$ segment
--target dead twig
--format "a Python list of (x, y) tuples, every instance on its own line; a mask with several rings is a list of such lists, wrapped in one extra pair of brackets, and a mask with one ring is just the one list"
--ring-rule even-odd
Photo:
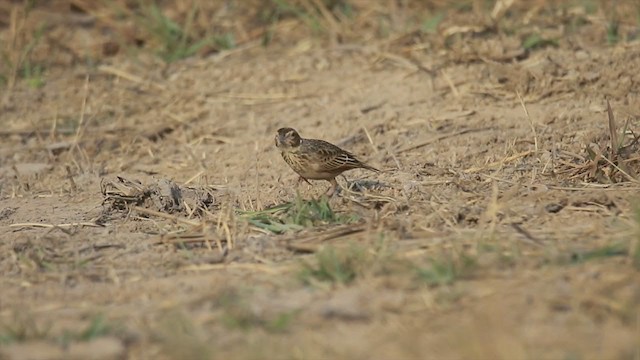
[(282, 240), (286, 242), (285, 248), (295, 252), (308, 253), (312, 253), (318, 251), (324, 242), (362, 232), (366, 230), (366, 226), (362, 225), (358, 226), (348, 225), (350, 226), (332, 229), (319, 233), (312, 234), (300, 237), (299, 234), (293, 238), (289, 238)]
[(538, 138), (536, 129), (532, 119), (531, 118), (527, 108), (524, 101), (519, 92), (520, 91), (516, 91), (516, 94), (519, 100), (524, 112), (526, 116), (532, 131), (534, 140), (534, 147), (537, 153), (538, 149), (539, 151), (538, 142)]
[(190, 220), (158, 211), (153, 210), (137, 206), (134, 206), (130, 209), (144, 214), (149, 215), (160, 217), (177, 223), (181, 223), (193, 226), (201, 226), (200, 222)]
[(460, 94), (457, 88), (452, 80), (446, 72), (445, 69), (442, 69), (441, 72), (443, 76), (443, 77), (447, 83), (453, 94), (456, 98), (460, 98)]
[(538, 246), (544, 246), (544, 244), (538, 239), (531, 235), (528, 231), (523, 228), (518, 224), (514, 223), (509, 224), (514, 228), (514, 230), (525, 237), (528, 241), (525, 242)]
[(99, 224), (91, 222), (81, 222), (77, 223), (68, 223), (58, 224), (36, 223), (18, 223), (10, 224), (9, 227), (32, 228), (58, 228), (81, 227), (104, 227), (104, 225)]
[(480, 132), (489, 130), (493, 130), (493, 127), (485, 127), (483, 128), (474, 128), (466, 129), (450, 133), (437, 136), (423, 142), (398, 150), (397, 153), (401, 153), (411, 151), (431, 144), (439, 141), (457, 136), (463, 135), (469, 133)]
[(608, 121), (610, 136), (611, 145), (610, 150), (610, 158), (613, 162), (616, 159), (620, 145), (620, 143), (618, 139), (617, 128), (614, 115), (610, 103), (608, 99), (606, 101), (607, 105), (607, 109)]
[(604, 156), (600, 157), (611, 165), (617, 170), (628, 178), (630, 182), (636, 183), (640, 183), (640, 180), (636, 179), (618, 166), (612, 161), (606, 157)]
[(166, 88), (165, 86), (143, 79), (143, 78), (112, 66), (106, 65), (101, 65), (98, 67), (98, 71), (99, 71), (116, 76), (135, 83), (142, 84), (146, 84), (158, 90), (164, 91)]
[(477, 172), (485, 169), (503, 165), (506, 163), (525, 157), (535, 152), (534, 150), (527, 150), (529, 151), (522, 152), (505, 158), (499, 161), (494, 162), (481, 167), (475, 167), (464, 170), (463, 172), (467, 174)]

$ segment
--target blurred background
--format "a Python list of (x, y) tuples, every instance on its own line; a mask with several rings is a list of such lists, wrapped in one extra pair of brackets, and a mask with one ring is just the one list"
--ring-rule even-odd
[(577, 46), (611, 45), (635, 40), (638, 36), (638, 22), (640, 18), (640, 1), (570, 0), (565, 1), (467, 0), (267, 0), (219, 1), (197, 0), (172, 1), (124, 0), (2, 0), (0, 6), (0, 87), (10, 89), (20, 83), (32, 87), (42, 86), (46, 79), (61, 69), (76, 65), (94, 66), (108, 58), (118, 56), (131, 56), (160, 65), (192, 57), (202, 57), (252, 46), (262, 46), (267, 49), (280, 46), (304, 48), (330, 46), (375, 45), (411, 61), (425, 53), (445, 55), (448, 60), (463, 61), (485, 58), (509, 59), (526, 57), (529, 51), (551, 46)]

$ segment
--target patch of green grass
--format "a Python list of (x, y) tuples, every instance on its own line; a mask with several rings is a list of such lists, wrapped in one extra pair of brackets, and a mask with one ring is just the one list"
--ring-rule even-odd
[(50, 334), (51, 325), (39, 323), (34, 316), (27, 311), (15, 313), (12, 320), (8, 322), (0, 322), (0, 344), (7, 344), (17, 342), (22, 342), (30, 340), (39, 340), (48, 338)]
[(305, 262), (301, 271), (298, 276), (307, 285), (311, 284), (315, 281), (326, 282), (337, 284), (348, 284), (352, 282), (366, 270), (370, 261), (364, 248), (352, 245), (344, 249), (337, 249), (331, 246), (325, 247), (315, 254), (316, 262), (313, 264)]
[(272, 333), (283, 333), (288, 331), (293, 320), (297, 317), (298, 311), (291, 311), (279, 313), (270, 317), (260, 317), (250, 312), (248, 308), (239, 306), (237, 303), (231, 312), (225, 313), (223, 319), (223, 323), (228, 327), (234, 329), (248, 330), (252, 328), (261, 328)]
[(112, 334), (116, 331), (116, 327), (108, 323), (102, 314), (93, 317), (88, 325), (83, 329), (79, 331), (69, 330), (64, 331), (62, 335), (58, 338), (58, 342), (66, 345), (72, 342), (83, 342), (106, 336)]
[(607, 244), (597, 248), (590, 250), (579, 252), (574, 252), (571, 256), (570, 262), (576, 264), (594, 260), (603, 259), (610, 258), (608, 257), (624, 256), (628, 255), (629, 251), (629, 247), (627, 242), (614, 242), (616, 243)]
[(422, 33), (425, 33), (432, 34), (436, 33), (437, 28), (444, 18), (444, 14), (443, 12), (439, 12), (424, 20), (420, 29)]
[(288, 311), (290, 312), (285, 312), (278, 314), (275, 318), (271, 319), (267, 322), (267, 329), (272, 332), (285, 332), (289, 329), (292, 322), (296, 317), (298, 315), (298, 311)]
[(81, 342), (88, 341), (114, 333), (119, 329), (108, 323), (103, 316), (99, 315), (92, 318), (90, 322), (84, 329), (79, 330), (63, 330), (62, 335), (56, 335), (51, 333), (51, 326), (48, 322), (44, 324), (33, 315), (25, 311), (16, 313), (12, 321), (0, 323), (0, 344), (5, 344), (37, 340), (49, 340), (56, 341), (61, 344), (66, 345), (72, 342)]
[(278, 333), (287, 332), (299, 311), (287, 311), (267, 316), (256, 314), (250, 307), (242, 293), (235, 290), (229, 290), (220, 295), (216, 301), (216, 306), (222, 309), (222, 321), (225, 326), (232, 329), (248, 330), (252, 328), (261, 328), (269, 332)]
[(293, 202), (278, 205), (259, 211), (239, 211), (240, 215), (244, 217), (249, 223), (259, 228), (278, 234), (290, 231), (300, 230), (306, 227), (310, 227), (329, 224), (342, 223), (350, 223), (356, 221), (358, 217), (339, 214), (336, 213), (330, 208), (329, 201), (325, 196), (318, 200), (305, 200), (298, 196)]
[(173, 310), (167, 313), (156, 331), (155, 336), (161, 347), (163, 355), (170, 359), (182, 359), (205, 360), (214, 358), (213, 347), (203, 334), (203, 331), (195, 324), (191, 318), (181, 312)]
[[(6, 72), (0, 74), (0, 86), (6, 86), (8, 85), (13, 86), (17, 78), (25, 79), (29, 87), (36, 88), (41, 88), (44, 84), (44, 66), (34, 60), (33, 56), (35, 48), (40, 44), (47, 25), (42, 24), (32, 34), (27, 35), (29, 40), (24, 46), (15, 48), (0, 48), (0, 60), (4, 66), (1, 66), (0, 69), (6, 69)], [(28, 15), (28, 10), (25, 10), (24, 20)]]
[(165, 15), (160, 7), (154, 2), (140, 1), (140, 12), (136, 19), (136, 23), (148, 31), (155, 39), (159, 47), (157, 52), (158, 56), (168, 63), (183, 59), (192, 56), (207, 45), (215, 45), (219, 49), (229, 49), (235, 47), (235, 42), (232, 34), (220, 34), (213, 36), (207, 36), (199, 37), (193, 34), (193, 23), (196, 15), (199, 9), (195, 4), (191, 8), (183, 24), (177, 23)]
[(29, 87), (34, 88), (40, 88), (45, 85), (44, 76), (44, 71), (42, 65), (36, 64), (32, 65), (28, 58), (23, 67), (23, 77), (27, 83)]
[(612, 20), (607, 23), (606, 32), (606, 40), (609, 45), (613, 45), (617, 43), (620, 39), (619, 28), (619, 24), (616, 20)]
[(595, 0), (580, 0), (579, 2), (583, 7), (584, 8), (586, 13), (590, 15), (591, 15), (595, 14), (598, 10), (599, 6), (597, 1)]
[(542, 37), (539, 33), (535, 33), (530, 35), (524, 40), (522, 44), (523, 48), (528, 50), (533, 49), (546, 47), (551, 46), (557, 47), (559, 45), (555, 39), (549, 39)]
[(94, 317), (84, 330), (79, 333), (76, 338), (81, 341), (89, 341), (110, 334), (114, 329), (105, 319), (103, 315), (99, 315)]
[(631, 252), (632, 259), (632, 263), (636, 270), (640, 270), (640, 205), (634, 209), (635, 225), (635, 239), (632, 239)]
[(356, 12), (350, 1), (344, 0), (324, 0), (324, 2), (328, 9), (329, 9), (335, 13), (339, 13), (342, 16), (348, 18), (354, 18)]
[[(260, 12), (259, 17), (260, 21), (268, 26), (272, 27), (282, 20), (289, 18), (296, 18), (303, 22), (314, 34), (320, 34), (325, 33), (326, 29), (322, 19), (321, 13), (313, 6), (303, 6), (298, 3), (284, 0), (271, 0)], [(329, 0), (321, 3), (329, 11), (340, 12), (343, 17), (350, 18), (354, 16), (354, 9), (348, 1), (339, 1)], [(263, 44), (268, 44), (271, 40), (273, 33), (272, 31), (267, 31), (263, 40)]]
[(430, 286), (434, 286), (451, 285), (456, 281), (463, 278), (468, 278), (477, 267), (477, 262), (475, 258), (463, 253), (457, 256), (449, 254), (445, 254), (441, 257), (431, 259), (429, 265), (425, 267), (419, 267), (416, 269), (418, 279)]
[(463, 0), (461, 1), (453, 2), (453, 8), (461, 12), (469, 12), (473, 10), (473, 1), (469, 0)]
[(236, 47), (235, 36), (231, 33), (225, 33), (223, 34), (212, 36), (213, 42), (216, 46), (216, 48), (224, 50), (232, 49)]
[(614, 45), (621, 40), (620, 35), (620, 21), (619, 16), (617, 12), (618, 10), (616, 6), (606, 7), (604, 9), (607, 20), (606, 27), (606, 40), (608, 45)]
[(372, 243), (366, 244), (352, 243), (342, 247), (325, 246), (315, 253), (314, 259), (302, 261), (300, 270), (297, 274), (297, 278), (305, 285), (314, 285), (322, 283), (334, 285), (347, 285), (364, 278), (368, 277), (389, 276), (402, 278), (406, 274), (413, 274), (413, 263), (402, 257), (398, 257), (394, 249), (385, 238), (384, 234), (380, 233), (378, 238)]
[(640, 270), (640, 240), (637, 240), (635, 246), (631, 255), (631, 258), (633, 265), (636, 269), (636, 270)]

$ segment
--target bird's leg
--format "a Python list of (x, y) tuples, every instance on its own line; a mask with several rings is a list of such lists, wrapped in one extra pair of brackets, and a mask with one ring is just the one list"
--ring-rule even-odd
[(337, 189), (338, 185), (338, 184), (335, 178), (333, 178), (328, 180), (331, 184), (331, 186), (325, 194), (328, 198), (329, 197), (333, 196)]
[(300, 175), (297, 181), (297, 185), (298, 185), (302, 182), (304, 181), (305, 182), (310, 185), (312, 184), (305, 178), (301, 176)]

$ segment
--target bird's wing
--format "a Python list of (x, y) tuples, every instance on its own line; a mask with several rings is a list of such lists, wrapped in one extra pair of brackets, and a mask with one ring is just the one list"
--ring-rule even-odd
[(326, 160), (321, 163), (323, 170), (332, 171), (344, 170), (354, 168), (362, 167), (363, 165), (360, 161), (351, 154), (344, 152), (345, 153), (336, 154), (330, 157), (327, 157)]
[(317, 164), (317, 170), (325, 172), (337, 172), (355, 168), (371, 168), (359, 160), (353, 154), (325, 141), (318, 140), (316, 144), (316, 151), (319, 157)]

